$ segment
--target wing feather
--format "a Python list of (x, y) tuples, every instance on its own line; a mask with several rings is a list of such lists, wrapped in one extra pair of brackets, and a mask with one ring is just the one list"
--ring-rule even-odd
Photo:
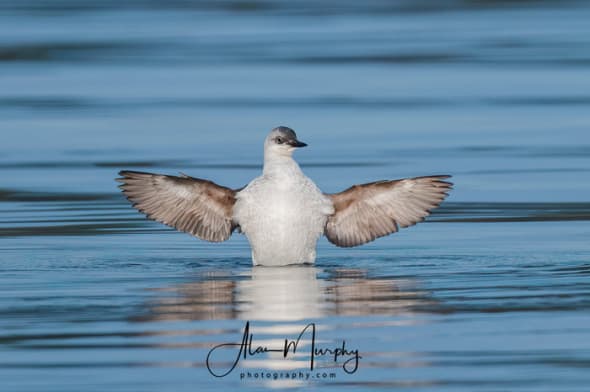
[(180, 177), (133, 171), (121, 171), (117, 180), (122, 183), (120, 187), (133, 206), (149, 218), (193, 235), (204, 240), (215, 242), (227, 240), (237, 225), (232, 220), (232, 214), (236, 191), (220, 186), (210, 181), (194, 178), (184, 175)]
[(446, 198), (453, 184), (444, 180), (451, 177), (446, 175), (437, 175), (389, 181), (381, 181), (360, 185), (355, 185), (340, 193), (326, 195), (332, 199), (335, 210), (334, 214), (329, 217), (325, 229), (325, 234), (330, 242), (342, 247), (352, 247), (366, 243), (422, 221), (435, 208)]

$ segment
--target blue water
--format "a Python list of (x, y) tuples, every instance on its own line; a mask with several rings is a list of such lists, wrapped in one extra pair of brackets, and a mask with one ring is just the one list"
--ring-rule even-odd
[[(387, 389), (433, 391), (586, 391), (590, 382), (590, 9), (584, 1), (372, 1), (368, 2), (190, 1), (4, 1), (0, 3), (0, 386), (8, 391), (164, 391), (288, 389)], [(260, 173), (263, 138), (276, 125), (291, 126), (309, 146), (295, 155), (306, 173), (326, 192), (336, 192), (356, 183), (429, 174), (452, 174), (455, 187), (448, 200), (424, 223), (359, 248), (341, 249), (321, 240), (315, 267), (252, 268), (247, 240), (238, 234), (223, 244), (208, 244), (144, 219), (119, 193), (114, 179), (120, 169), (189, 174), (238, 189)], [(311, 322), (317, 327), (316, 346), (357, 349), (361, 358), (354, 374), (344, 372), (342, 358), (317, 357), (314, 371), (309, 370), (310, 333), (303, 336), (299, 352), (285, 359), (273, 352), (243, 358), (227, 377), (215, 378), (206, 367), (207, 354), (220, 343), (240, 343), (247, 320), (256, 346), (280, 348), (285, 339), (292, 340)], [(215, 351), (214, 370), (231, 366), (236, 350)], [(311, 379), (284, 377), (300, 372)]]

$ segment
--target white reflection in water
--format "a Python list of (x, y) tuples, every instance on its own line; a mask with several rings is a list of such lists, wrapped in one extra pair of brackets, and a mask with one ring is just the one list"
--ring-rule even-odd
[(237, 304), (238, 317), (247, 320), (266, 320), (283, 321), (300, 320), (324, 317), (328, 312), (328, 305), (324, 299), (327, 288), (327, 282), (316, 279), (319, 272), (316, 267), (286, 266), (288, 267), (258, 267), (252, 268), (251, 279), (238, 282), (236, 289), (236, 295), (239, 300)]
[[(336, 269), (324, 271), (314, 266), (288, 266), (284, 267), (253, 267), (238, 274), (231, 275), (222, 271), (209, 272), (199, 275), (196, 281), (159, 289), (162, 294), (148, 304), (148, 314), (140, 319), (146, 321), (169, 320), (208, 320), (231, 319), (258, 321), (276, 321), (277, 325), (272, 330), (282, 333), (290, 332), (287, 321), (304, 321), (324, 318), (328, 316), (404, 315), (425, 307), (431, 308), (437, 304), (428, 293), (420, 289), (416, 280), (409, 278), (371, 277), (365, 269)], [(265, 326), (263, 332), (269, 332)]]

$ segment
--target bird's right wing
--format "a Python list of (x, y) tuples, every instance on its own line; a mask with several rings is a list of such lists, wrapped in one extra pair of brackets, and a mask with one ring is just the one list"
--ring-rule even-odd
[(378, 238), (398, 231), (399, 227), (408, 227), (421, 221), (444, 200), (453, 184), (444, 180), (451, 176), (428, 176), (389, 181), (381, 181), (360, 185), (356, 185), (340, 193), (327, 195), (332, 201), (336, 212), (329, 217), (325, 229), (325, 234), (329, 241), (340, 247), (352, 247), (372, 241)]
[(186, 176), (180, 177), (132, 171), (121, 171), (117, 180), (122, 183), (120, 187), (136, 209), (144, 213), (147, 217), (207, 241), (220, 242), (228, 239), (237, 225), (232, 220), (232, 212), (235, 201), (235, 191), (209, 181)]

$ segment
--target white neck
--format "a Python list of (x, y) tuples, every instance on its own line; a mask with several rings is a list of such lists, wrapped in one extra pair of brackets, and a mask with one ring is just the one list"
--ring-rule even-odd
[(290, 176), (297, 175), (302, 173), (300, 168), (296, 161), (293, 159), (291, 154), (278, 154), (272, 151), (265, 151), (264, 160), (263, 175), (268, 176), (277, 176), (281, 175), (286, 176)]

